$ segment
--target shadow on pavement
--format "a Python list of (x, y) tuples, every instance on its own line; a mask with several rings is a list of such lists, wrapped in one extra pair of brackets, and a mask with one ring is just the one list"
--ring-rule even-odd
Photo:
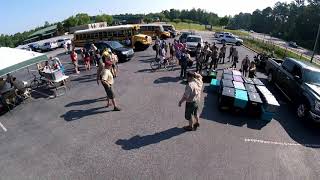
[(145, 73), (143, 72), (151, 73), (155, 71), (151, 69), (151, 68), (149, 69), (142, 69), (135, 72), (136, 73)]
[(153, 58), (145, 59), (140, 59), (139, 61), (143, 63), (149, 63), (151, 62), (155, 59), (155, 55)]
[(75, 102), (70, 103), (66, 105), (65, 106), (65, 107), (78, 106), (90, 104), (102, 101), (105, 101), (106, 100), (105, 97), (100, 97), (102, 98), (93, 99), (83, 100)]
[(160, 78), (159, 78), (155, 80), (154, 81), (155, 84), (168, 83), (173, 82), (174, 83), (179, 81), (181, 79), (178, 77), (162, 77)]
[(115, 142), (116, 144), (121, 146), (123, 150), (129, 150), (136, 149), (153, 144), (159, 143), (160, 142), (182, 134), (186, 132), (183, 128), (173, 127), (175, 128), (168, 129), (164, 131), (156, 133), (151, 135), (141, 136), (137, 135), (127, 140), (124, 139), (120, 139)]
[(60, 116), (60, 117), (65, 119), (65, 121), (72, 121), (80, 119), (84, 117), (85, 117), (89, 116), (103, 113), (110, 112), (111, 110), (98, 111), (101, 109), (105, 109), (107, 107), (97, 107), (99, 108), (95, 108), (84, 110), (71, 110), (66, 113), (65, 114)]

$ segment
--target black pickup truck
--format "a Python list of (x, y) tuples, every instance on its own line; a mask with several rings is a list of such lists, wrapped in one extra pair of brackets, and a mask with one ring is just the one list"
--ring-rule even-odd
[(301, 119), (311, 119), (316, 122), (320, 122), (320, 68), (310, 63), (299, 61), (291, 58), (287, 58), (283, 60), (275, 59), (268, 59), (265, 68), (268, 75), (268, 80), (270, 83), (274, 83), (289, 100), (296, 105), (296, 112), (297, 116)]

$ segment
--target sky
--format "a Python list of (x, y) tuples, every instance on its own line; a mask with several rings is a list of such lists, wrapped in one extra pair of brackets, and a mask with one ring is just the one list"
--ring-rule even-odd
[(177, 9), (186, 9), (199, 8), (207, 10), (209, 12), (214, 12), (220, 16), (233, 15), (243, 12), (247, 12), (251, 13), (257, 9), (263, 9), (269, 6), (273, 7), (276, 2), (290, 2), (293, 0), (111, 0), (113, 1), (107, 0), (30, 0), (26, 1), (22, 0), (0, 0), (0, 20), (1, 18), (0, 27), (0, 34), (12, 34), (29, 30), (38, 26), (43, 26), (46, 20), (50, 23), (61, 21), (71, 16), (81, 12), (91, 15), (95, 15), (103, 13), (107, 14), (134, 13), (132, 14), (141, 13), (160, 12), (163, 10), (168, 10), (172, 8)]

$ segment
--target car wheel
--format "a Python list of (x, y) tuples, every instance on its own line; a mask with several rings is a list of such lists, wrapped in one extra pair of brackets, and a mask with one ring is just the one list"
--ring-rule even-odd
[(221, 40), (221, 43), (224, 44), (227, 42), (225, 40)]
[(303, 103), (299, 104), (297, 108), (296, 113), (299, 119), (305, 119), (307, 117), (307, 113), (308, 113), (310, 108), (309, 107), (306, 103)]
[(269, 83), (272, 83), (273, 81), (273, 75), (272, 71), (268, 73), (268, 78), (267, 79)]
[(240, 42), (236, 42), (236, 46), (241, 46), (241, 43)]

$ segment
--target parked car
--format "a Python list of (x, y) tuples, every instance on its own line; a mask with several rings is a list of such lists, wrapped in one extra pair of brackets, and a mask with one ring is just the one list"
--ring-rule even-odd
[(40, 45), (40, 50), (43, 51), (48, 51), (53, 50), (57, 48), (58, 48), (58, 46), (57, 42), (45, 42), (41, 47)]
[[(116, 54), (118, 56), (119, 62), (124, 62), (130, 60), (134, 55), (134, 50), (131, 48), (125, 47), (120, 43), (117, 41), (100, 41), (96, 43), (93, 44), (101, 51), (103, 51), (107, 48), (110, 48), (112, 52)], [(84, 48), (86, 49), (90, 49), (90, 45), (92, 44), (86, 44)]]
[(238, 38), (239, 37), (231, 36), (233, 35), (222, 34), (224, 35), (220, 35), (220, 38), (219, 36), (218, 41), (224, 44), (225, 43), (233, 43), (237, 45), (238, 46), (242, 45), (243, 44), (243, 40)]
[(198, 45), (199, 42), (203, 48), (204, 44), (203, 46), (203, 40), (201, 36), (197, 35), (188, 35), (186, 39), (186, 42), (187, 48), (191, 53), (195, 53), (197, 45)]
[(64, 44), (71, 44), (71, 39), (67, 38), (63, 38), (65, 39), (58, 39), (57, 42), (58, 47), (63, 47)]
[(310, 63), (299, 61), (295, 59), (291, 58), (286, 58), (285, 60), (269, 59), (266, 65), (266, 71), (268, 75), (268, 81), (275, 84), (288, 99), (294, 104), (296, 108), (296, 112), (297, 116), (301, 119), (311, 119), (315, 122), (320, 122), (320, 68)]
[(222, 36), (223, 32), (215, 32), (214, 35), (215, 38), (219, 38), (220, 36), (221, 34)]
[(181, 36), (179, 37), (179, 41), (184, 43), (185, 41), (186, 43), (186, 39), (189, 35), (193, 35), (195, 33), (191, 32), (182, 32)]
[(31, 48), (32, 51), (39, 51), (40, 49), (40, 45), (37, 43), (31, 43), (33, 44), (29, 44), (28, 47)]
[(178, 32), (176, 31), (174, 26), (170, 24), (164, 24), (162, 25), (165, 31), (169, 32), (171, 37), (174, 38), (178, 35)]
[(288, 43), (290, 47), (297, 48), (298, 48), (298, 44), (297, 46), (296, 42), (291, 41)]

